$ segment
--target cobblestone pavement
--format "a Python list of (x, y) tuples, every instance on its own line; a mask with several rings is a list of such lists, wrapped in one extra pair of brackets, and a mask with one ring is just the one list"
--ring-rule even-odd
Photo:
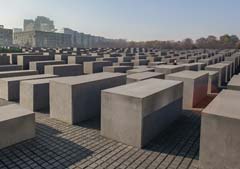
[(185, 112), (183, 116), (171, 126), (163, 132), (146, 147), (143, 149), (138, 149), (100, 136), (98, 119), (87, 122), (78, 126), (74, 126), (52, 119), (50, 119), (48, 114), (36, 113), (36, 138), (31, 140), (26, 141), (16, 145), (0, 150), (0, 169), (18, 169), (16, 168), (33, 169), (44, 168), (49, 169), (53, 168), (56, 169), (71, 168), (82, 169), (84, 168), (91, 169), (95, 168), (100, 169), (106, 168), (111, 169), (117, 168), (118, 169), (136, 169), (146, 169), (144, 168), (153, 169), (157, 168), (162, 169), (198, 169), (199, 140), (200, 130), (200, 115), (196, 113)]

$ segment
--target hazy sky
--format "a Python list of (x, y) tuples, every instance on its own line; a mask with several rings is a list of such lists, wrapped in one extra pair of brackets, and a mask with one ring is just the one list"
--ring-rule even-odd
[(86, 33), (113, 38), (124, 38), (130, 40), (180, 40), (189, 37), (194, 39), (212, 34), (218, 36), (226, 33), (240, 35), (240, 0), (0, 0), (0, 25), (3, 24), (6, 28), (23, 27), (23, 19), (33, 19), (37, 16), (46, 16), (55, 21), (55, 26), (59, 29), (67, 27)]

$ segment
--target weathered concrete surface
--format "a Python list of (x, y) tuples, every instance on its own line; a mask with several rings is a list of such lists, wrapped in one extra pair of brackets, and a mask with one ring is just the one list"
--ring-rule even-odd
[(83, 75), (83, 65), (77, 64), (63, 64), (59, 65), (53, 65), (45, 66), (45, 68), (44, 72), (47, 74), (52, 74), (60, 76), (74, 76)]
[(122, 86), (109, 89), (102, 91), (101, 120), (101, 135), (130, 145), (138, 147), (142, 147), (148, 143), (152, 139), (161, 131), (171, 124), (172, 122), (176, 120), (181, 113), (182, 109), (182, 101), (183, 83), (181, 82), (164, 80), (156, 79), (147, 80)]
[(0, 81), (0, 98), (10, 101), (15, 101), (19, 100), (20, 82), (21, 81), (35, 79), (40, 79), (56, 77), (56, 75), (52, 75), (42, 74), (44, 75), (39, 75), (23, 76), (17, 77), (1, 78)]
[(34, 70), (20, 70), (16, 71), (6, 71), (0, 72), (0, 78), (14, 77), (21, 76), (35, 75), (39, 73), (38, 72)]
[(182, 71), (180, 72), (175, 73), (167, 75), (166, 75), (165, 79), (170, 80), (175, 80), (184, 82), (183, 97), (183, 108), (186, 109), (190, 109), (197, 105), (203, 99), (207, 96), (208, 86), (208, 73), (204, 72), (188, 71)]
[(102, 73), (98, 73), (87, 75), (78, 76), (61, 78), (57, 80), (50, 81), (50, 117), (55, 118), (68, 123), (72, 124), (76, 124), (83, 121), (93, 118), (100, 115), (101, 90), (121, 85), (126, 84), (126, 75), (119, 73), (112, 73), (104, 72)]
[(29, 65), (29, 69), (32, 70), (37, 70), (39, 73), (40, 74), (46, 73), (44, 71), (44, 67), (48, 65), (58, 65), (66, 63), (63, 61), (49, 60), (51, 61), (40, 61), (30, 62)]
[(165, 75), (163, 73), (151, 72), (144, 72), (140, 73), (137, 73), (131, 74), (127, 76), (127, 84), (140, 81), (146, 80), (151, 78), (164, 79)]
[(240, 116), (239, 114), (240, 106), (239, 102), (240, 98), (240, 92), (231, 90), (223, 90), (207, 107), (207, 108), (203, 110), (201, 124), (200, 150), (200, 169), (235, 169), (239, 168), (240, 164), (240, 145), (239, 147), (240, 139), (239, 131), (240, 129)]
[(82, 63), (87, 62), (96, 61), (97, 58), (100, 58), (100, 56), (69, 56), (68, 59), (68, 64), (84, 64)]
[(205, 69), (207, 70), (214, 71), (218, 71), (219, 73), (219, 87), (220, 87), (225, 84), (227, 73), (226, 75), (227, 70), (227, 66), (223, 64), (216, 64), (207, 66), (206, 67)]
[(23, 108), (18, 105), (12, 104), (13, 105), (8, 105), (0, 107), (0, 149), (4, 148), (23, 141), (30, 139), (35, 137), (35, 115), (34, 113)]

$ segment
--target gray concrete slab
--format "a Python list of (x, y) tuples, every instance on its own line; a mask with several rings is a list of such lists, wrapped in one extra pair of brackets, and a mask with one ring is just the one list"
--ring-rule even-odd
[(15, 71), (4, 71), (0, 72), (0, 78), (14, 77), (21, 76), (34, 75), (38, 74), (38, 72), (34, 70), (19, 70)]
[(240, 90), (240, 75), (234, 75), (231, 79), (227, 85), (227, 88), (231, 90)]
[(201, 126), (200, 149), (200, 169), (224, 169), (228, 168), (231, 169), (235, 169), (239, 168), (240, 164), (240, 145), (239, 147), (240, 137), (239, 133), (240, 127), (240, 122), (239, 124), (240, 116), (239, 114), (240, 106), (239, 102), (240, 98), (240, 91), (227, 90), (223, 90), (202, 112)]
[(183, 97), (183, 108), (186, 109), (190, 109), (197, 105), (200, 102), (207, 96), (208, 86), (208, 73), (204, 72), (190, 71), (183, 71), (175, 73), (166, 75), (165, 78), (165, 79), (170, 80), (175, 80), (184, 82)]
[(52, 74), (60, 76), (74, 76), (83, 75), (83, 65), (79, 64), (62, 64), (58, 65), (51, 65), (45, 66), (45, 68), (44, 72), (47, 74)]
[(218, 93), (219, 91), (218, 83), (219, 77), (219, 73), (216, 71), (211, 71), (203, 70), (199, 72), (204, 72), (209, 74), (208, 85), (208, 94), (214, 93)]
[(151, 72), (143, 72), (139, 73), (136, 73), (128, 75), (127, 76), (127, 84), (140, 81), (146, 80), (151, 78), (164, 79), (165, 75), (163, 73)]
[(139, 67), (141, 68), (137, 68), (129, 70), (127, 72), (128, 75), (137, 73), (148, 72), (154, 72), (155, 69), (153, 68), (143, 67)]
[(0, 98), (10, 101), (18, 101), (20, 97), (19, 95), (20, 91), (20, 81), (36, 79), (40, 79), (56, 77), (56, 75), (52, 75), (42, 74), (43, 75), (39, 75), (21, 76), (17, 77), (1, 78), (0, 81)]
[(182, 71), (186, 68), (184, 66), (180, 65), (160, 65), (155, 67), (155, 72), (164, 73), (165, 75), (178, 72), (181, 71)]
[(24, 70), (25, 69), (29, 69), (29, 63), (35, 61), (41, 61), (54, 60), (54, 57), (53, 56), (41, 55), (18, 55), (17, 58), (17, 64), (22, 66)]
[(30, 62), (29, 65), (29, 69), (32, 70), (36, 70), (40, 73), (38, 74), (42, 74), (46, 73), (44, 71), (44, 67), (48, 65), (58, 65), (66, 63), (63, 61), (50, 60), (48, 61), (40, 61)]
[(101, 90), (121, 85), (126, 84), (126, 75), (119, 73), (112, 73), (104, 72), (102, 73), (98, 73), (87, 75), (78, 76), (72, 77), (67, 77), (56, 80), (50, 81), (50, 117), (72, 124), (76, 124), (83, 121), (96, 117), (100, 115), (100, 105), (101, 95), (100, 97)]
[(11, 71), (22, 70), (22, 66), (18, 65), (0, 65), (0, 72), (5, 71)]
[(0, 149), (19, 143), (26, 140), (31, 139), (35, 137), (35, 114), (29, 110), (25, 109), (18, 105), (12, 104), (13, 105), (8, 105), (0, 107)]
[(205, 69), (207, 70), (214, 71), (218, 71), (219, 73), (219, 87), (223, 86), (226, 82), (227, 73), (226, 75), (227, 70), (227, 66), (222, 64), (216, 64), (207, 66), (206, 67)]
[(183, 83), (181, 82), (164, 80), (156, 79), (151, 79), (143, 81), (134, 83), (126, 85), (105, 90), (102, 91), (101, 114), (101, 135), (126, 144), (137, 147), (143, 147), (151, 140), (160, 132), (176, 120), (181, 113), (182, 109), (182, 101)]
[(133, 69), (133, 67), (131, 66), (107, 66), (103, 67), (103, 72), (110, 72), (115, 73), (113, 72), (121, 73), (125, 73), (129, 70)]
[(112, 62), (108, 61), (94, 61), (90, 62), (84, 62), (83, 65), (84, 72), (85, 74), (89, 74), (103, 72), (103, 67), (108, 66), (112, 66)]

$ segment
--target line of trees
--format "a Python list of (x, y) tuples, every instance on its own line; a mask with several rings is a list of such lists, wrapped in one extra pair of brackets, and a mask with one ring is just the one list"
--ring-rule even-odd
[(214, 49), (240, 49), (240, 41), (237, 35), (230, 35), (226, 34), (226, 35), (221, 36), (218, 38), (215, 36), (213, 36), (211, 35), (206, 38), (203, 37), (198, 39), (194, 42), (191, 38), (187, 38), (182, 41), (160, 41), (154, 40), (156, 41), (136, 42), (132, 41), (128, 43), (128, 46), (131, 47), (143, 47), (152, 48), (171, 49), (196, 49), (200, 48), (205, 49), (209, 48)]

